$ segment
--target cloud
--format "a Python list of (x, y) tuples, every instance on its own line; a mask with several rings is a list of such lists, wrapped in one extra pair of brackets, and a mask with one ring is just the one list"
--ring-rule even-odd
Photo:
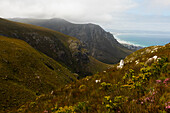
[(150, 4), (151, 4), (155, 7), (165, 7), (163, 8), (168, 7), (170, 6), (170, 0), (150, 0)]
[(170, 15), (169, 11), (170, 13), (170, 0), (143, 0), (142, 3), (141, 1), (139, 5), (138, 3), (138, 7), (142, 10), (140, 11), (146, 14), (158, 15), (162, 15), (166, 14)]
[[(170, 18), (164, 16), (165, 14), (170, 16), (170, 0), (0, 0), (0, 16), (6, 18), (18, 17), (25, 18), (62, 18), (72, 22), (83, 23), (89, 23), (89, 22), (98, 24), (106, 28), (119, 29), (130, 29), (134, 30), (135, 29), (162, 30), (166, 30), (170, 29), (169, 25), (170, 21)], [(159, 16), (154, 16), (157, 15)]]
[(131, 8), (135, 7), (136, 3), (131, 0), (1, 0), (0, 3), (0, 15), (3, 17), (25, 17), (44, 18), (48, 18), (57, 17), (75, 20), (80, 20), (85, 21), (89, 20), (94, 21), (110, 21), (112, 18), (112, 14), (115, 13), (120, 13), (125, 11)]

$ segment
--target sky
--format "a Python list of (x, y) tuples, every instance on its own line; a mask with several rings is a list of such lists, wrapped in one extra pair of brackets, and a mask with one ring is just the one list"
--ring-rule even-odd
[(136, 30), (159, 31), (165, 31), (170, 32), (170, 0), (0, 0), (0, 17), (5, 18), (14, 18), (18, 17), (23, 18), (58, 18), (62, 18), (72, 22), (79, 23), (93, 23), (98, 24), (105, 28), (110, 30), (114, 29), (119, 30)]

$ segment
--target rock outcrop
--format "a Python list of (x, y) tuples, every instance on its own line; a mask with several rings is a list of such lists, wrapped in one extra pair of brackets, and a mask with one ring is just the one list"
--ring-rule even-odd
[(126, 56), (132, 53), (132, 51), (128, 49), (119, 43), (114, 37), (111, 33), (107, 32), (98, 25), (92, 24), (74, 24), (62, 19), (58, 19), (56, 18), (54, 19), (12, 19), (12, 20), (20, 22), (27, 23), (35, 25), (44, 27), (58, 31), (70, 36), (76, 37), (78, 39), (83, 43), (85, 48), (89, 51), (89, 55), (90, 55), (101, 61), (105, 63), (118, 63), (120, 60), (121, 59), (125, 58)]

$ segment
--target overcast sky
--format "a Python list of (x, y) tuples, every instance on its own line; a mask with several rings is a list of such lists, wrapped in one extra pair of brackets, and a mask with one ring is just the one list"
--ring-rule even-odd
[(95, 23), (100, 25), (106, 29), (130, 30), (143, 30), (166, 31), (170, 31), (170, 0), (0, 0), (0, 17), (7, 18), (21, 17), (22, 18), (62, 18), (72, 22), (85, 23)]

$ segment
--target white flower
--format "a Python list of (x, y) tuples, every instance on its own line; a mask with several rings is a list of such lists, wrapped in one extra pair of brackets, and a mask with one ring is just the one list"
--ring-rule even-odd
[(100, 83), (102, 81), (100, 80), (95, 80), (96, 83)]
[(139, 60), (136, 60), (135, 63), (138, 64), (139, 64)]
[(156, 56), (151, 57), (155, 60), (159, 57), (155, 55)]

